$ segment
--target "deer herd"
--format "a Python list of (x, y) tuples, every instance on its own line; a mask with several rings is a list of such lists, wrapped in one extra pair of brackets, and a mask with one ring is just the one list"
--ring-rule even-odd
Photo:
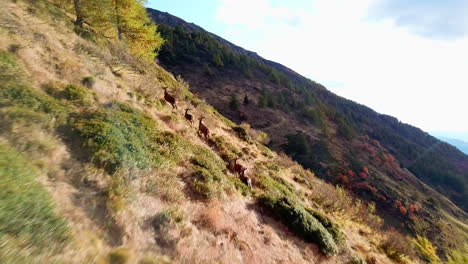
[[(252, 179), (248, 176), (244, 175), (247, 168), (237, 163), (238, 158), (234, 158), (229, 162), (228, 167), (231, 172), (238, 175), (239, 179), (251, 189), (252, 189)], [(207, 126), (203, 123), (204, 115), (199, 118), (198, 134), (202, 136), (208, 141), (210, 132)], [(177, 110), (176, 100), (174, 96), (170, 95), (167, 91), (167, 87), (163, 87), (164, 93), (164, 100), (171, 104), (172, 108)], [(184, 116), (187, 121), (193, 126), (193, 115), (188, 113), (191, 109), (186, 107)]]

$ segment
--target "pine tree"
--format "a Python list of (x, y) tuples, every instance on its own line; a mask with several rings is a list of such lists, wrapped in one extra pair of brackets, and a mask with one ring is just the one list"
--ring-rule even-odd
[(239, 103), (236, 95), (234, 94), (233, 94), (230, 101), (229, 106), (231, 110), (236, 111), (239, 109)]
[(223, 61), (219, 53), (215, 53), (214, 55), (213, 53), (213, 57), (212, 60), (215, 65), (219, 67), (223, 67), (224, 65)]
[(244, 97), (243, 103), (244, 105), (248, 105), (250, 103), (249, 100), (248, 96), (246, 94)]

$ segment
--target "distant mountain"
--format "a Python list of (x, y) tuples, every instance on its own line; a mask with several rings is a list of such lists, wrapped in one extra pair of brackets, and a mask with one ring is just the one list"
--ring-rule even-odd
[[(147, 9), (166, 41), (158, 58), (161, 65), (175, 75), (179, 75), (190, 84), (190, 89), (208, 102), (224, 115), (239, 123), (248, 122), (253, 128), (267, 132), (270, 139), (269, 146), (276, 150), (285, 152), (302, 165), (327, 181), (341, 186), (362, 199), (375, 202), (379, 211), (389, 222), (399, 223), (416, 233), (423, 233), (435, 240), (437, 244), (445, 247), (453, 241), (438, 235), (444, 232), (437, 222), (444, 217), (444, 211), (463, 221), (468, 221), (468, 215), (459, 208), (468, 211), (468, 156), (452, 146), (411, 125), (405, 124), (393, 117), (381, 114), (365, 106), (333, 94), (323, 86), (278, 63), (267, 60), (201, 28), (169, 14), (152, 9)], [(410, 215), (396, 209), (401, 203), (408, 208), (421, 205), (422, 209), (417, 222)], [(295, 47), (285, 47), (284, 52)]]
[(458, 139), (448, 138), (449, 137), (438, 136), (439, 139), (444, 141), (456, 147), (460, 150), (466, 154), (468, 154), (468, 142), (463, 141)]

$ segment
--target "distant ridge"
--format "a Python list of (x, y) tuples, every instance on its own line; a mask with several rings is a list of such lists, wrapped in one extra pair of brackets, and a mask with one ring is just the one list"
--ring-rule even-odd
[(462, 140), (446, 137), (440, 136), (438, 136), (436, 137), (454, 146), (466, 154), (468, 154), (468, 142)]

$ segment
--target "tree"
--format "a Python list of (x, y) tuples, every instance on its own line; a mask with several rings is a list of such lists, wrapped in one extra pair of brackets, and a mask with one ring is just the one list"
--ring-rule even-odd
[(215, 53), (214, 55), (213, 53), (213, 56), (212, 60), (215, 65), (219, 67), (223, 67), (224, 65), (223, 61), (220, 54), (219, 53)]
[(234, 94), (233, 94), (230, 101), (229, 106), (231, 110), (236, 111), (239, 109), (239, 103), (236, 95)]
[(158, 53), (164, 41), (157, 31), (157, 27), (148, 16), (144, 6), (145, 0), (108, 0), (90, 1), (74, 0), (75, 4), (75, 10), (78, 20), (85, 21), (89, 24), (105, 39), (117, 39), (128, 48), (132, 54), (145, 60), (151, 62)]
[(75, 25), (80, 28), (84, 27), (83, 26), (84, 20), (84, 15), (82, 9), (81, 0), (74, 0), (74, 8), (76, 16)]
[(243, 103), (244, 105), (248, 105), (249, 103), (249, 99), (247, 95), (245, 95), (244, 98)]

